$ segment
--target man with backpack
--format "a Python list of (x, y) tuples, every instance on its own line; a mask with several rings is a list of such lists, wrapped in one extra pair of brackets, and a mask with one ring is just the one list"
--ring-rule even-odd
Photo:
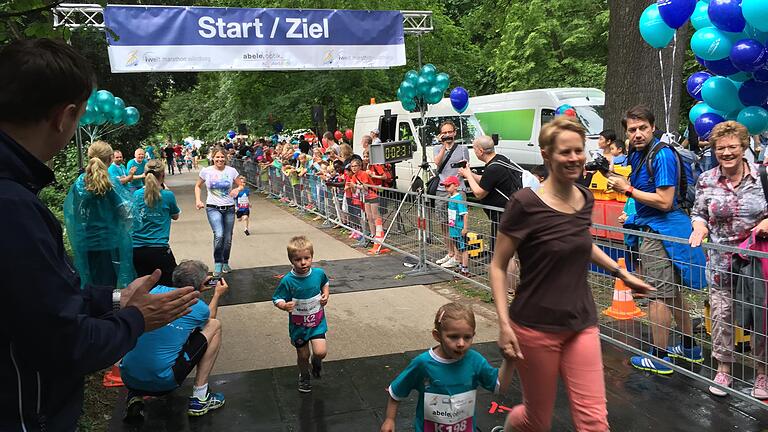
[[(633, 168), (629, 180), (617, 175), (609, 176), (608, 183), (612, 189), (635, 199), (637, 214), (634, 224), (630, 228), (643, 232), (687, 239), (692, 231), (691, 222), (684, 209), (690, 208), (691, 200), (687, 191), (694, 188), (694, 170), (690, 161), (685, 161), (679, 149), (654, 137), (654, 116), (650, 109), (641, 105), (629, 109), (622, 120), (630, 145), (628, 164)], [(657, 289), (650, 294), (649, 316), (653, 346), (649, 352), (651, 356), (670, 362), (672, 357), (695, 363), (703, 362), (702, 348), (692, 339), (692, 324), (681, 286), (699, 290), (705, 286), (704, 276), (705, 258), (701, 248), (692, 248), (686, 243), (667, 242), (641, 235), (633, 235), (628, 239), (630, 243), (638, 242), (642, 271), (647, 281)], [(633, 356), (630, 363), (636, 368), (660, 374), (670, 374), (674, 371), (664, 363), (642, 356)], [(673, 315), (682, 337), (681, 343), (669, 345), (669, 331), (672, 327)]]

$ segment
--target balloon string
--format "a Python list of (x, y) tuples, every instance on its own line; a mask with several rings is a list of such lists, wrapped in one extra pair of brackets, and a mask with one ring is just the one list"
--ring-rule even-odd
[(675, 66), (676, 55), (677, 41), (677, 35), (675, 30), (674, 36), (672, 58), (670, 82), (668, 104), (666, 111), (666, 121), (667, 133), (671, 132), (670, 129), (671, 117), (672, 105), (672, 101), (674, 88)]
[(661, 79), (663, 94), (663, 100), (664, 116), (667, 130), (667, 132), (669, 128), (667, 112), (668, 111), (667, 104), (667, 95), (665, 79), (662, 51), (660, 48), (658, 51), (659, 62), (661, 73)]

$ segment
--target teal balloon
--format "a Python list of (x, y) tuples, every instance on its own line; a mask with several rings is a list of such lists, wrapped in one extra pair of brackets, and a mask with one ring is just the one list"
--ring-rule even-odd
[(763, 32), (768, 32), (768, 2), (765, 0), (743, 0), (741, 6), (742, 14), (748, 24)]
[(99, 112), (107, 113), (112, 111), (114, 106), (114, 95), (110, 92), (106, 90), (100, 90), (96, 93), (95, 102), (95, 106)]
[(402, 81), (406, 81), (409, 82), (414, 85), (416, 85), (419, 75), (417, 71), (414, 70), (410, 70), (405, 73), (404, 80)]
[(693, 27), (697, 30), (707, 27), (714, 26), (708, 16), (708, 9), (709, 5), (708, 2), (701, 0), (697, 4), (693, 14), (690, 19)]
[(139, 111), (134, 107), (126, 107), (124, 113), (125, 111), (124, 118), (124, 123), (128, 126), (132, 126), (138, 123), (140, 118)]
[(416, 110), (416, 104), (414, 100), (411, 99), (409, 100), (400, 101), (402, 106), (406, 111), (412, 111)]
[(125, 114), (125, 110), (124, 108), (119, 110), (116, 109), (111, 112), (109, 116), (109, 122), (113, 124), (117, 125), (123, 122)]
[(727, 113), (740, 108), (741, 104), (738, 95), (738, 90), (735, 84), (727, 78), (720, 76), (710, 77), (703, 85), (701, 93), (703, 99), (710, 107)]
[(399, 87), (396, 94), (397, 100), (402, 102), (404, 99), (404, 98), (400, 89)]
[(440, 88), (443, 92), (449, 88), (450, 86), (450, 78), (448, 74), (444, 73), (438, 73), (435, 78), (435, 87)]
[(695, 105), (690, 109), (689, 114), (689, 119), (692, 124), (703, 114), (707, 113), (711, 113), (720, 115), (725, 117), (725, 113), (722, 112), (711, 107), (705, 102), (700, 102)]
[(106, 114), (102, 112), (98, 112), (94, 118), (92, 124), (101, 125), (105, 124), (107, 122), (107, 118)]
[(727, 121), (736, 121), (741, 110), (739, 109), (732, 111), (723, 116)]
[(416, 87), (418, 92), (418, 95), (422, 97), (426, 97), (429, 93), (432, 86), (430, 81), (424, 76), (419, 76)]
[(425, 97), (426, 102), (430, 104), (435, 104), (439, 103), (442, 99), (444, 91), (438, 88), (433, 86)]
[(737, 121), (746, 127), (751, 135), (756, 135), (760, 134), (768, 129), (768, 111), (761, 107), (751, 106), (743, 109), (738, 113)]
[(94, 116), (92, 115), (88, 115), (87, 111), (81, 117), (79, 121), (79, 125), (81, 126), (85, 126), (90, 125), (93, 121)]
[(415, 97), (418, 93), (415, 85), (414, 85), (409, 82), (405, 81), (401, 83), (401, 84), (399, 89), (403, 97), (407, 99), (411, 99)]
[(752, 78), (752, 74), (744, 72), (743, 72), (738, 73), (733, 75), (729, 75), (728, 78), (729, 79), (734, 82), (737, 86), (738, 88), (744, 82)]
[(98, 90), (94, 89), (89, 96), (89, 97), (87, 100), (87, 106), (92, 106), (95, 110), (96, 99), (96, 95), (97, 91)]
[(653, 3), (646, 8), (642, 14), (639, 21), (639, 27), (642, 38), (652, 47), (658, 49), (663, 48), (669, 44), (675, 34), (675, 30), (668, 26), (661, 17), (659, 13), (657, 4)]
[(123, 111), (125, 107), (125, 103), (122, 98), (118, 97), (114, 97), (114, 106), (113, 111)]
[(706, 27), (695, 32), (691, 39), (691, 48), (695, 54), (705, 60), (711, 61), (724, 59), (729, 56), (733, 43), (726, 33), (714, 27)]
[(421, 69), (418, 76), (426, 78), (431, 84), (435, 78), (437, 71), (436, 67), (432, 64), (425, 64)]

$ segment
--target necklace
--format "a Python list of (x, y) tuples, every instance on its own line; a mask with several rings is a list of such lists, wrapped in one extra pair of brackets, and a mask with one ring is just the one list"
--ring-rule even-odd
[(569, 198), (563, 197), (559, 195), (553, 191), (548, 191), (550, 190), (543, 189), (545, 193), (546, 193), (556, 198), (569, 207), (575, 212), (573, 213), (578, 213), (579, 210), (574, 207), (570, 202)]

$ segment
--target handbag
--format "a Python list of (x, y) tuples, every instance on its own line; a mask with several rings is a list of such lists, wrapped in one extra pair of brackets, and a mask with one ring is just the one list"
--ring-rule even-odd
[(440, 174), (443, 170), (447, 164), (456, 148), (458, 147), (459, 143), (454, 143), (449, 152), (441, 163), (441, 164), (437, 171), (436, 175), (431, 178), (427, 183), (427, 187), (426, 191), (427, 195), (436, 195), (438, 188), (440, 184)]

